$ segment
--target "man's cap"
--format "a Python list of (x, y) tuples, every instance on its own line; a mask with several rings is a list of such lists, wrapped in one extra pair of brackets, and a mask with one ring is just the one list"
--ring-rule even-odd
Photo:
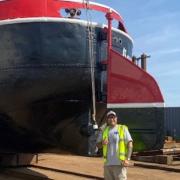
[(109, 115), (113, 115), (116, 116), (116, 113), (115, 112), (111, 110), (111, 112), (110, 110), (107, 114), (107, 118)]

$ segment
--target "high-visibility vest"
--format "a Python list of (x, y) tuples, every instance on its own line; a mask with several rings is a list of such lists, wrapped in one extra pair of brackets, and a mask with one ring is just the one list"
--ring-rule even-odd
[[(117, 152), (117, 156), (119, 159), (120, 160), (125, 160), (126, 158), (127, 152), (127, 148), (124, 137), (124, 133), (125, 129), (128, 129), (127, 126), (123, 125), (116, 125), (119, 127), (117, 127), (119, 135), (119, 144)], [(110, 128), (108, 125), (104, 130), (103, 133), (103, 140), (108, 140)], [(108, 146), (109, 145), (103, 145), (103, 154), (105, 164), (107, 162)]]

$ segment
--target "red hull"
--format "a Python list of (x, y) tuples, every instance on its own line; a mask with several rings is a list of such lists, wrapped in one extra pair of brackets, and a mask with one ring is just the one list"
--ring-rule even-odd
[(110, 54), (109, 70), (108, 81), (108, 97), (107, 102), (109, 107), (117, 107), (115, 108), (122, 107), (151, 107), (155, 106), (156, 107), (163, 106), (163, 102), (164, 102), (161, 92), (156, 82), (153, 77), (133, 63), (115, 51), (111, 49)]

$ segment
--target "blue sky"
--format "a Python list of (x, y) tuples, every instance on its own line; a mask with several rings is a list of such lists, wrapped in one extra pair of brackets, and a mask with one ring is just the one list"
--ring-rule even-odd
[(180, 106), (180, 0), (172, 0), (174, 1), (166, 0), (105, 0), (95, 0), (95, 2), (101, 3), (110, 6), (118, 11), (124, 19), (126, 27), (129, 33), (134, 40), (134, 46), (133, 55), (140, 56), (143, 52), (152, 56), (148, 61), (148, 72), (155, 78), (159, 85), (163, 95), (165, 102), (166, 106)]

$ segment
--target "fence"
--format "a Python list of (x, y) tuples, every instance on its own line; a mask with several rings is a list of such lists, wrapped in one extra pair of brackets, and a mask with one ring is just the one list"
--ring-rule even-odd
[(164, 115), (165, 119), (164, 117), (165, 124), (164, 122), (165, 127), (165, 131), (166, 135), (174, 137), (174, 139), (179, 140), (180, 140), (180, 107), (166, 107), (164, 113)]

